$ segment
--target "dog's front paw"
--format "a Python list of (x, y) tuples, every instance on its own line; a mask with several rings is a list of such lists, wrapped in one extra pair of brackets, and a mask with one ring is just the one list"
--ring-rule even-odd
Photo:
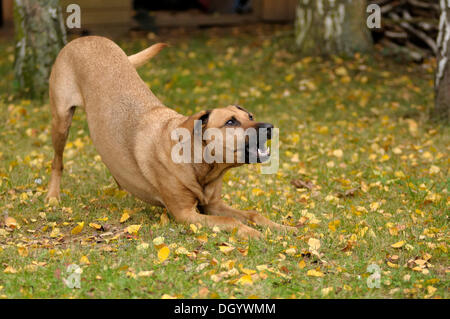
[(58, 205), (60, 201), (60, 197), (59, 194), (53, 194), (49, 192), (46, 197), (45, 200), (50, 206), (56, 206)]
[(295, 227), (278, 224), (275, 224), (274, 228), (273, 226), (272, 228), (279, 232), (290, 233), (297, 234), (298, 232), (298, 228)]
[(237, 234), (241, 237), (246, 239), (249, 238), (258, 239), (262, 239), (263, 237), (263, 235), (258, 231), (248, 226), (244, 226), (239, 228)]

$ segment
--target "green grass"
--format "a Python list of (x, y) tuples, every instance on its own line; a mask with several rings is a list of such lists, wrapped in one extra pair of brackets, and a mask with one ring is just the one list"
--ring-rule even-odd
[[(264, 240), (246, 242), (229, 233), (203, 228), (197, 230), (177, 224), (171, 218), (165, 223), (165, 210), (152, 207), (118, 190), (106, 167), (101, 163), (90, 140), (84, 112), (76, 110), (65, 155), (65, 170), (62, 182), (63, 197), (59, 207), (48, 206), (44, 201), (53, 151), (50, 140), (50, 117), (48, 103), (20, 99), (12, 93), (12, 43), (1, 43), (3, 55), (0, 65), (0, 208), (0, 298), (157, 298), (172, 296), (188, 298), (270, 297), (295, 298), (449, 298), (448, 222), (449, 218), (449, 128), (429, 122), (426, 115), (433, 104), (433, 63), (422, 65), (397, 64), (378, 55), (347, 58), (299, 58), (288, 28), (271, 28), (265, 33), (230, 33), (219, 37), (210, 31), (199, 32), (190, 37), (162, 39), (173, 44), (138, 72), (164, 104), (184, 114), (237, 103), (253, 112), (257, 120), (271, 122), (280, 128), (280, 169), (274, 175), (260, 175), (257, 166), (240, 167), (226, 175), (223, 192), (225, 201), (236, 207), (255, 208), (274, 221), (299, 226), (298, 236), (268, 232)], [(68, 264), (79, 264), (82, 269), (80, 289), (69, 289), (62, 281)], [(170, 256), (161, 263), (152, 240), (161, 236), (170, 250)], [(371, 263), (381, 268), (380, 288), (369, 288), (367, 283)], [(150, 44), (145, 40), (129, 40), (119, 43), (129, 55)], [(314, 190), (297, 189), (289, 183), (293, 179), (311, 180), (317, 186)], [(10, 229), (2, 223), (6, 213), (17, 221), (20, 228)], [(122, 230), (131, 225), (141, 225), (137, 235), (127, 235)], [(225, 255), (219, 248), (224, 241), (236, 248)], [(310, 238), (320, 240), (320, 248), (311, 254)], [(255, 270), (250, 284), (244, 285), (246, 269)], [(83, 230), (74, 236), (70, 232), (80, 222), (84, 222)], [(118, 222), (125, 210), (132, 217), (124, 223)], [(352, 196), (336, 196), (359, 186)], [(89, 227), (89, 223), (101, 224), (104, 230)], [(401, 248), (392, 248), (391, 244), (406, 241)], [(139, 276), (140, 271), (154, 271), (150, 276)], [(90, 264), (82, 264), (80, 258), (87, 256)], [(180, 254), (180, 247), (186, 248), (190, 255)], [(429, 261), (421, 268), (418, 264), (425, 259)], [(311, 276), (313, 270), (322, 277)]]

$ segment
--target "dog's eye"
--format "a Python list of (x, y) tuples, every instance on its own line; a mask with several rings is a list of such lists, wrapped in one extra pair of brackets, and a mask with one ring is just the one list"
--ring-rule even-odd
[(241, 124), (234, 116), (232, 117), (226, 122), (225, 122), (224, 126), (236, 126), (236, 127), (241, 125)]
[(236, 123), (234, 119), (232, 119), (228, 120), (225, 124), (225, 125), (230, 126), (236, 125), (234, 124)]
[(254, 119), (252, 114), (249, 114), (249, 120), (252, 121), (254, 120), (252, 119)]

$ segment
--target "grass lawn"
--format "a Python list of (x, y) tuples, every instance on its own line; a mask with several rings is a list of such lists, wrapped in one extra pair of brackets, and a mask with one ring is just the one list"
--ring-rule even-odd
[[(151, 207), (118, 189), (92, 145), (83, 111), (76, 111), (65, 155), (65, 169), (62, 181), (62, 202), (58, 205), (49, 205), (44, 201), (53, 153), (50, 137), (50, 118), (48, 102), (19, 99), (12, 94), (13, 42), (1, 42), (0, 84), (0, 298), (7, 298), (304, 298), (449, 298), (449, 158), (450, 128), (429, 122), (426, 115), (433, 104), (433, 62), (417, 65), (385, 58), (378, 52), (371, 56), (358, 55), (349, 59), (309, 57), (301, 58), (296, 53), (290, 27), (271, 27), (264, 32), (246, 32), (233, 29), (218, 36), (213, 29), (169, 39), (171, 46), (138, 71), (155, 94), (168, 106), (188, 115), (201, 110), (237, 103), (255, 114), (256, 120), (271, 122), (280, 128), (280, 168), (275, 175), (261, 175), (257, 165), (240, 167), (227, 173), (224, 182), (224, 200), (236, 207), (254, 208), (274, 221), (299, 227), (298, 235), (289, 235), (262, 230), (266, 238), (260, 241), (244, 241), (233, 234), (201, 227), (177, 225), (164, 209)], [(80, 289), (70, 289), (63, 281), (73, 275), (66, 268), (76, 263), (82, 271)], [(128, 54), (138, 51), (156, 40), (135, 39), (119, 42)], [(378, 268), (380, 277), (379, 287), (373, 286)], [(310, 188), (295, 188), (291, 180)]]

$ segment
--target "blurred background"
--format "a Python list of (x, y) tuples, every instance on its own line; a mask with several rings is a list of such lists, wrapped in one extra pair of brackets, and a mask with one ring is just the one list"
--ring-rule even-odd
[[(314, 8), (319, 4), (323, 2), (326, 8), (328, 1), (321, 1), (275, 0), (167, 0), (162, 1), (130, 0), (100, 0), (96, 1), (84, 0), (41, 1), (37, 0), (30, 2), (44, 6), (51, 6), (60, 5), (65, 19), (68, 15), (65, 8), (73, 3), (79, 4), (81, 11), (82, 27), (68, 30), (73, 34), (99, 34), (114, 37), (125, 35), (131, 31), (156, 31), (165, 28), (204, 28), (218, 26), (235, 26), (262, 23), (272, 23), (292, 24), (301, 18), (296, 12), (297, 7), (302, 6)], [(345, 5), (355, 8), (372, 4), (379, 5), (383, 22), (380, 27), (371, 29), (373, 37), (376, 43), (383, 42), (389, 47), (394, 48), (398, 45), (407, 46), (407, 50), (397, 49), (403, 51), (410, 51), (409, 56), (417, 61), (424, 57), (423, 50), (432, 49), (435, 54), (436, 46), (435, 42), (438, 30), (438, 22), (440, 11), (438, 1), (432, 0), (357, 0)], [(1, 0), (0, 23), (2, 34), (12, 36), (14, 31), (14, 0)], [(347, 19), (351, 16), (360, 15), (365, 21), (366, 17), (366, 10), (351, 10), (347, 9)], [(24, 6), (28, 1), (20, 1)]]
[[(1, 0), (0, 25), (0, 37), (7, 39), (15, 38), (16, 43), (14, 61), (15, 75), (14, 86), (18, 91), (34, 97), (45, 96), (50, 68), (61, 47), (72, 37), (87, 35), (103, 35), (114, 39), (146, 38), (154, 41), (157, 35), (167, 39), (169, 34), (176, 38), (181, 34), (192, 33), (203, 30), (220, 28), (229, 34), (232, 28), (250, 31), (263, 27), (275, 28), (281, 26), (289, 33), (299, 56), (350, 55), (373, 52), (374, 46), (386, 57), (402, 62), (423, 63), (435, 59), (446, 62), (448, 36), (444, 36), (448, 26), (448, 8), (441, 8), (436, 0), (359, 0), (353, 1), (263, 0), (174, 0), (156, 1), (134, 0), (77, 0), (78, 10), (71, 7), (73, 0), (22, 0)], [(442, 81), (436, 80), (436, 111), (433, 116), (448, 119), (449, 90), (441, 89), (438, 84), (447, 82), (447, 76), (443, 70), (447, 64), (443, 63), (437, 75)]]

